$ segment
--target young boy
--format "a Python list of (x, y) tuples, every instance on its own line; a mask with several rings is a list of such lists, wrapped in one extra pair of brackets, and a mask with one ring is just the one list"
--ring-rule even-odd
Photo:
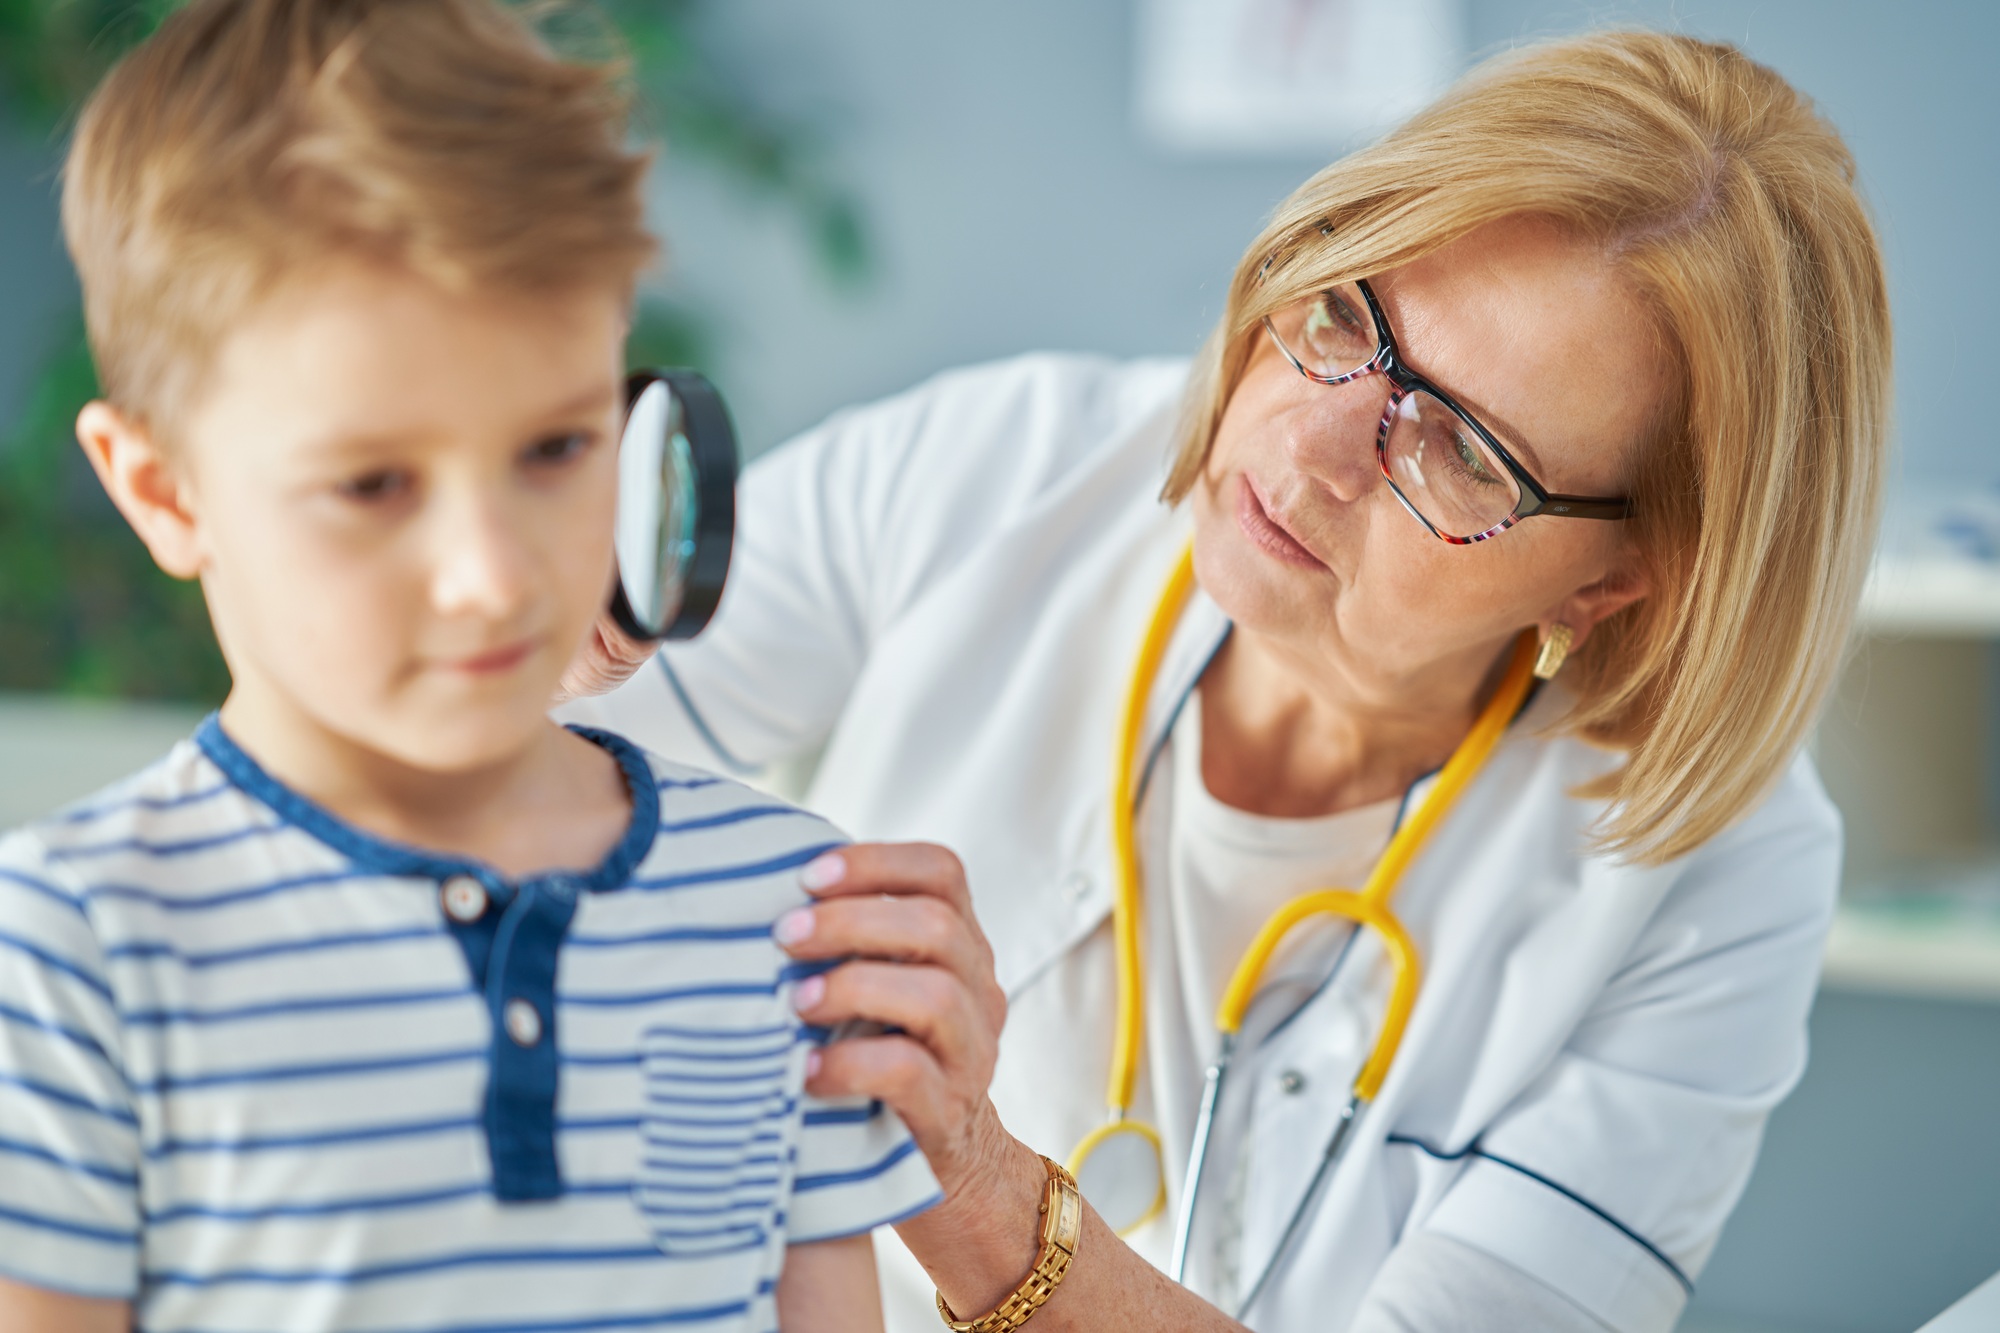
[(878, 1107), (817, 1105), (801, 1091), (809, 1055), (771, 923), (804, 899), (800, 870), (838, 840), (821, 821), (722, 780), (649, 759), (615, 736), (557, 728), (545, 706), (609, 590), (621, 343), (635, 276), (652, 253), (613, 75), (557, 59), (496, 0), (196, 0), (108, 77), (81, 121), (65, 181), (64, 214), (106, 395), (82, 411), (78, 433), (103, 482), (163, 569), (201, 581), (234, 682), (221, 712), (158, 764), (83, 805), (0, 841), (0, 1327), (9, 1330), (731, 1330), (880, 1328), (867, 1230), (934, 1202), (936, 1186), (901, 1126)]

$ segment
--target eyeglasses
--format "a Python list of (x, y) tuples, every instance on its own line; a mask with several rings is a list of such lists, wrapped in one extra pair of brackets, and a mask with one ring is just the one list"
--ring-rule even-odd
[(1337, 284), (1266, 318), (1263, 323), (1284, 356), (1306, 379), (1333, 387), (1379, 371), (1393, 386), (1376, 437), (1380, 469), (1403, 506), (1434, 535), (1451, 544), (1468, 544), (1492, 538), (1522, 519), (1539, 514), (1610, 520), (1628, 518), (1632, 508), (1629, 499), (1566, 495), (1547, 491), (1491, 432), (1436, 385), (1402, 365), (1387, 318), (1367, 281)]

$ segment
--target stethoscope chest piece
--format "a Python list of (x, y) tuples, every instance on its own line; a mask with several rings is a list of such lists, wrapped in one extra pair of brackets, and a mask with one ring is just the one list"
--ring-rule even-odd
[(1110, 1228), (1122, 1235), (1129, 1235), (1163, 1213), (1167, 1203), (1162, 1140), (1154, 1127), (1134, 1119), (1118, 1118), (1101, 1125), (1078, 1144), (1068, 1165), (1081, 1193)]

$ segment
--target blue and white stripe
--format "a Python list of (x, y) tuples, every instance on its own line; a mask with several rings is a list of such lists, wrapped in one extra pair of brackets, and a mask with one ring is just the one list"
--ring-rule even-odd
[(536, 1131), (487, 1107), (490, 1073), (510, 1047), (475, 976), (485, 957), (439, 909), (440, 877), (474, 868), (378, 843), (282, 791), (261, 790), (255, 767), (212, 728), (132, 781), (0, 843), (0, 1275), (69, 1292), (134, 1299), (142, 1330), (401, 1330), (768, 1329), (783, 1245), (861, 1232), (933, 1202), (936, 1186), (901, 1126), (882, 1108), (818, 1105), (801, 1093), (807, 1041), (786, 1004), (793, 972), (769, 936), (773, 920), (801, 900), (795, 870), (839, 838), (824, 822), (730, 781), (642, 758), (613, 737), (595, 737), (628, 764), (638, 827), (616, 879), (508, 885), (483, 869), (499, 910), (529, 887), (574, 898), (547, 999), (554, 1030), (552, 1131), (560, 1196), (517, 1204), (495, 1196), (499, 1142)]

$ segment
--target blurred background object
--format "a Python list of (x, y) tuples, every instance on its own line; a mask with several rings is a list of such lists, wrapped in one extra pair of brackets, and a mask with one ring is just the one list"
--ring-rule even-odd
[[(1849, 139), (1881, 228), (1898, 324), (1899, 484), (1857, 655), (1817, 743), (1823, 772), (1849, 823), (1850, 868), (1804, 1084), (1773, 1118), (1760, 1168), (1703, 1279), (1685, 1326), (1711, 1333), (1841, 1333), (1914, 1329), (2000, 1265), (2000, 770), (2000, 455), (1982, 398), (2000, 353), (2000, 258), (1989, 220), (2000, 212), (2000, 7), (1968, 0), (1912, 0), (1891, 10), (1854, 0), (1214, 0), (1213, 9), (1296, 24), (1307, 47), (1363, 12), (1434, 16), (1418, 38), (1456, 67), (1517, 41), (1628, 22), (1736, 41), (1809, 92)], [(1218, 311), (1233, 264), (1272, 206), (1364, 129), (1230, 122), (1160, 60), (1158, 24), (1195, 0), (1022, 0), (983, 6), (881, 0), (611, 0), (599, 6), (631, 43), (649, 130), (667, 141), (652, 193), (670, 259), (648, 290), (635, 359), (695, 363), (724, 387), (751, 455), (833, 411), (959, 364), (1043, 347), (1124, 355), (1188, 353)], [(156, 751), (224, 687), (197, 598), (157, 574), (110, 510), (69, 439), (69, 417), (91, 388), (53, 204), (64, 114), (112, 56), (157, 17), (162, 1), (0, 0), (0, 644), (0, 689), (39, 693), (0, 703), (0, 827), (86, 791)], [(1347, 59), (1423, 82), (1423, 60), (1356, 21)], [(52, 693), (177, 700), (143, 707), (50, 701)], [(1180, 121), (1160, 118), (1179, 77)]]

